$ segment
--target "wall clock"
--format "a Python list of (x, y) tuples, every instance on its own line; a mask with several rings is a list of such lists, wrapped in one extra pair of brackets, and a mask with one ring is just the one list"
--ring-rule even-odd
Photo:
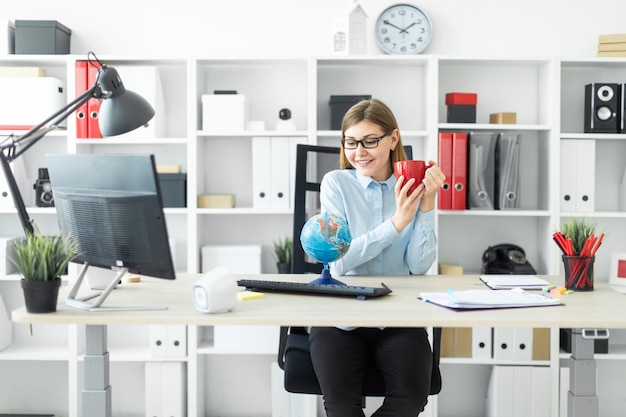
[(381, 13), (377, 19), (375, 27), (377, 42), (384, 52), (391, 54), (420, 54), (428, 45), (432, 36), (432, 26), (429, 18), (425, 12), (414, 5), (401, 3), (390, 6)]

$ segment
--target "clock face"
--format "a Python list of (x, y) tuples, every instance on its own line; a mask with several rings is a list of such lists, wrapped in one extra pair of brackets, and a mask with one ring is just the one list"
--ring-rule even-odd
[(421, 10), (415, 6), (408, 4), (396, 4), (383, 11), (377, 19), (375, 28), (376, 32), (376, 38), (379, 45), (386, 53), (395, 54), (417, 54), (422, 52), (426, 48), (430, 41), (432, 36), (432, 28), (431, 23), (427, 15)]

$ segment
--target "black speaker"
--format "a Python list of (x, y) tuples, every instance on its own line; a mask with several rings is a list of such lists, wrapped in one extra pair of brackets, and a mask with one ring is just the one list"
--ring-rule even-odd
[(620, 108), (621, 98), (621, 93), (618, 84), (614, 83), (594, 83), (585, 85), (584, 133), (618, 133), (620, 130), (620, 124), (622, 109)]

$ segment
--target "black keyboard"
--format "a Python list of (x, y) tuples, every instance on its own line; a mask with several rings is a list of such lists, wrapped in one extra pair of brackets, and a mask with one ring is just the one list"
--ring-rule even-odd
[(297, 293), (324, 295), (349, 296), (355, 297), (359, 299), (365, 299), (371, 297), (376, 297), (386, 295), (393, 291), (382, 282), (380, 287), (372, 287), (345, 285), (327, 284), (316, 284), (296, 282), (273, 281), (246, 279), (238, 280), (238, 285), (254, 291), (280, 292)]

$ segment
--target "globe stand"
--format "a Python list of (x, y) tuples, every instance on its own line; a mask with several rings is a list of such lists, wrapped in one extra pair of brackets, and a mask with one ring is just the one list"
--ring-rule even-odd
[(347, 285), (339, 280), (334, 279), (331, 275), (328, 264), (324, 264), (324, 267), (321, 273), (320, 277), (308, 283), (310, 284), (317, 285)]

